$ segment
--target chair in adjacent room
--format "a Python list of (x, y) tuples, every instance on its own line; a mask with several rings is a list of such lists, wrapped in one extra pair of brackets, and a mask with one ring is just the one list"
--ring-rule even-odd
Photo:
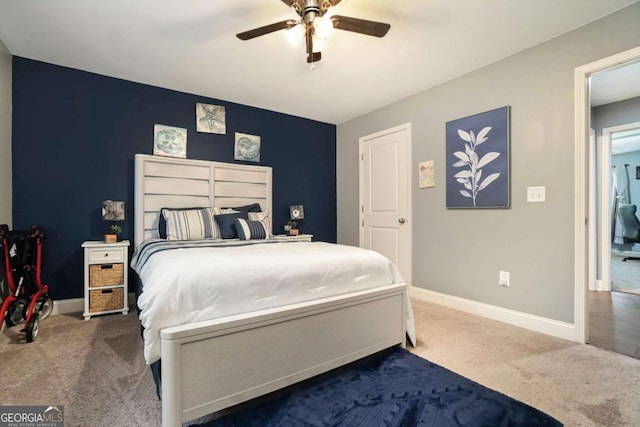
[[(640, 221), (636, 215), (636, 205), (632, 204), (620, 204), (618, 207), (617, 214), (623, 229), (622, 231), (622, 235), (626, 243), (640, 243)], [(633, 260), (640, 260), (640, 257), (625, 257), (622, 261)]]

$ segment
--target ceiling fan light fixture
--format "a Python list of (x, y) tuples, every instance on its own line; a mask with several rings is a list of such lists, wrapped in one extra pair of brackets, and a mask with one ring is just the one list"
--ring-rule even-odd
[(321, 52), (325, 50), (329, 47), (329, 45), (326, 40), (321, 38), (314, 34), (312, 37), (313, 41), (313, 53), (317, 53)]
[(325, 16), (314, 19), (313, 23), (315, 35), (319, 38), (325, 40), (330, 37), (334, 29), (332, 20)]
[(304, 26), (299, 24), (287, 29), (284, 33), (285, 37), (291, 46), (295, 48), (301, 45), (304, 39), (305, 31)]

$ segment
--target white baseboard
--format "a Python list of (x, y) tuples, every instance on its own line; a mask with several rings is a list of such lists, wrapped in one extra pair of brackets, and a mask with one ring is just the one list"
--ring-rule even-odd
[(444, 306), (465, 312), (477, 315), (534, 331), (569, 340), (576, 341), (576, 336), (575, 325), (526, 313), (487, 304), (475, 301), (453, 296), (413, 286), (410, 290), (411, 296), (420, 300)]
[[(64, 314), (80, 312), (84, 312), (84, 298), (74, 298), (72, 299), (58, 300), (54, 300), (54, 304), (53, 308), (52, 315), (59, 314)], [(135, 293), (131, 292), (128, 295), (128, 300), (129, 306), (135, 303)]]
[(596, 291), (601, 289), (602, 287), (602, 280), (597, 279), (593, 282), (590, 282), (589, 285), (589, 290), (592, 291)]
[(52, 315), (61, 314), (65, 314), (79, 312), (83, 312), (84, 308), (84, 298), (75, 298), (74, 299), (54, 300)]

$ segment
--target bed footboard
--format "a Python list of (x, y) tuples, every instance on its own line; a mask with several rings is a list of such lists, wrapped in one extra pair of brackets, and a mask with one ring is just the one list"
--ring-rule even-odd
[(370, 290), (357, 292), (335, 297), (182, 326), (162, 329), (162, 396), (163, 426), (179, 426), (185, 422), (271, 392), (346, 364), (386, 348), (399, 344), (405, 347), (406, 284), (396, 284)]

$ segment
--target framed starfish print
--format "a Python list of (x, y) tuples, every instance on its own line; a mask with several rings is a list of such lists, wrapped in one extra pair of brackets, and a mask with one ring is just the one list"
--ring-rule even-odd
[(196, 116), (197, 132), (222, 134), (226, 134), (226, 112), (224, 106), (220, 106), (201, 103), (196, 103)]

